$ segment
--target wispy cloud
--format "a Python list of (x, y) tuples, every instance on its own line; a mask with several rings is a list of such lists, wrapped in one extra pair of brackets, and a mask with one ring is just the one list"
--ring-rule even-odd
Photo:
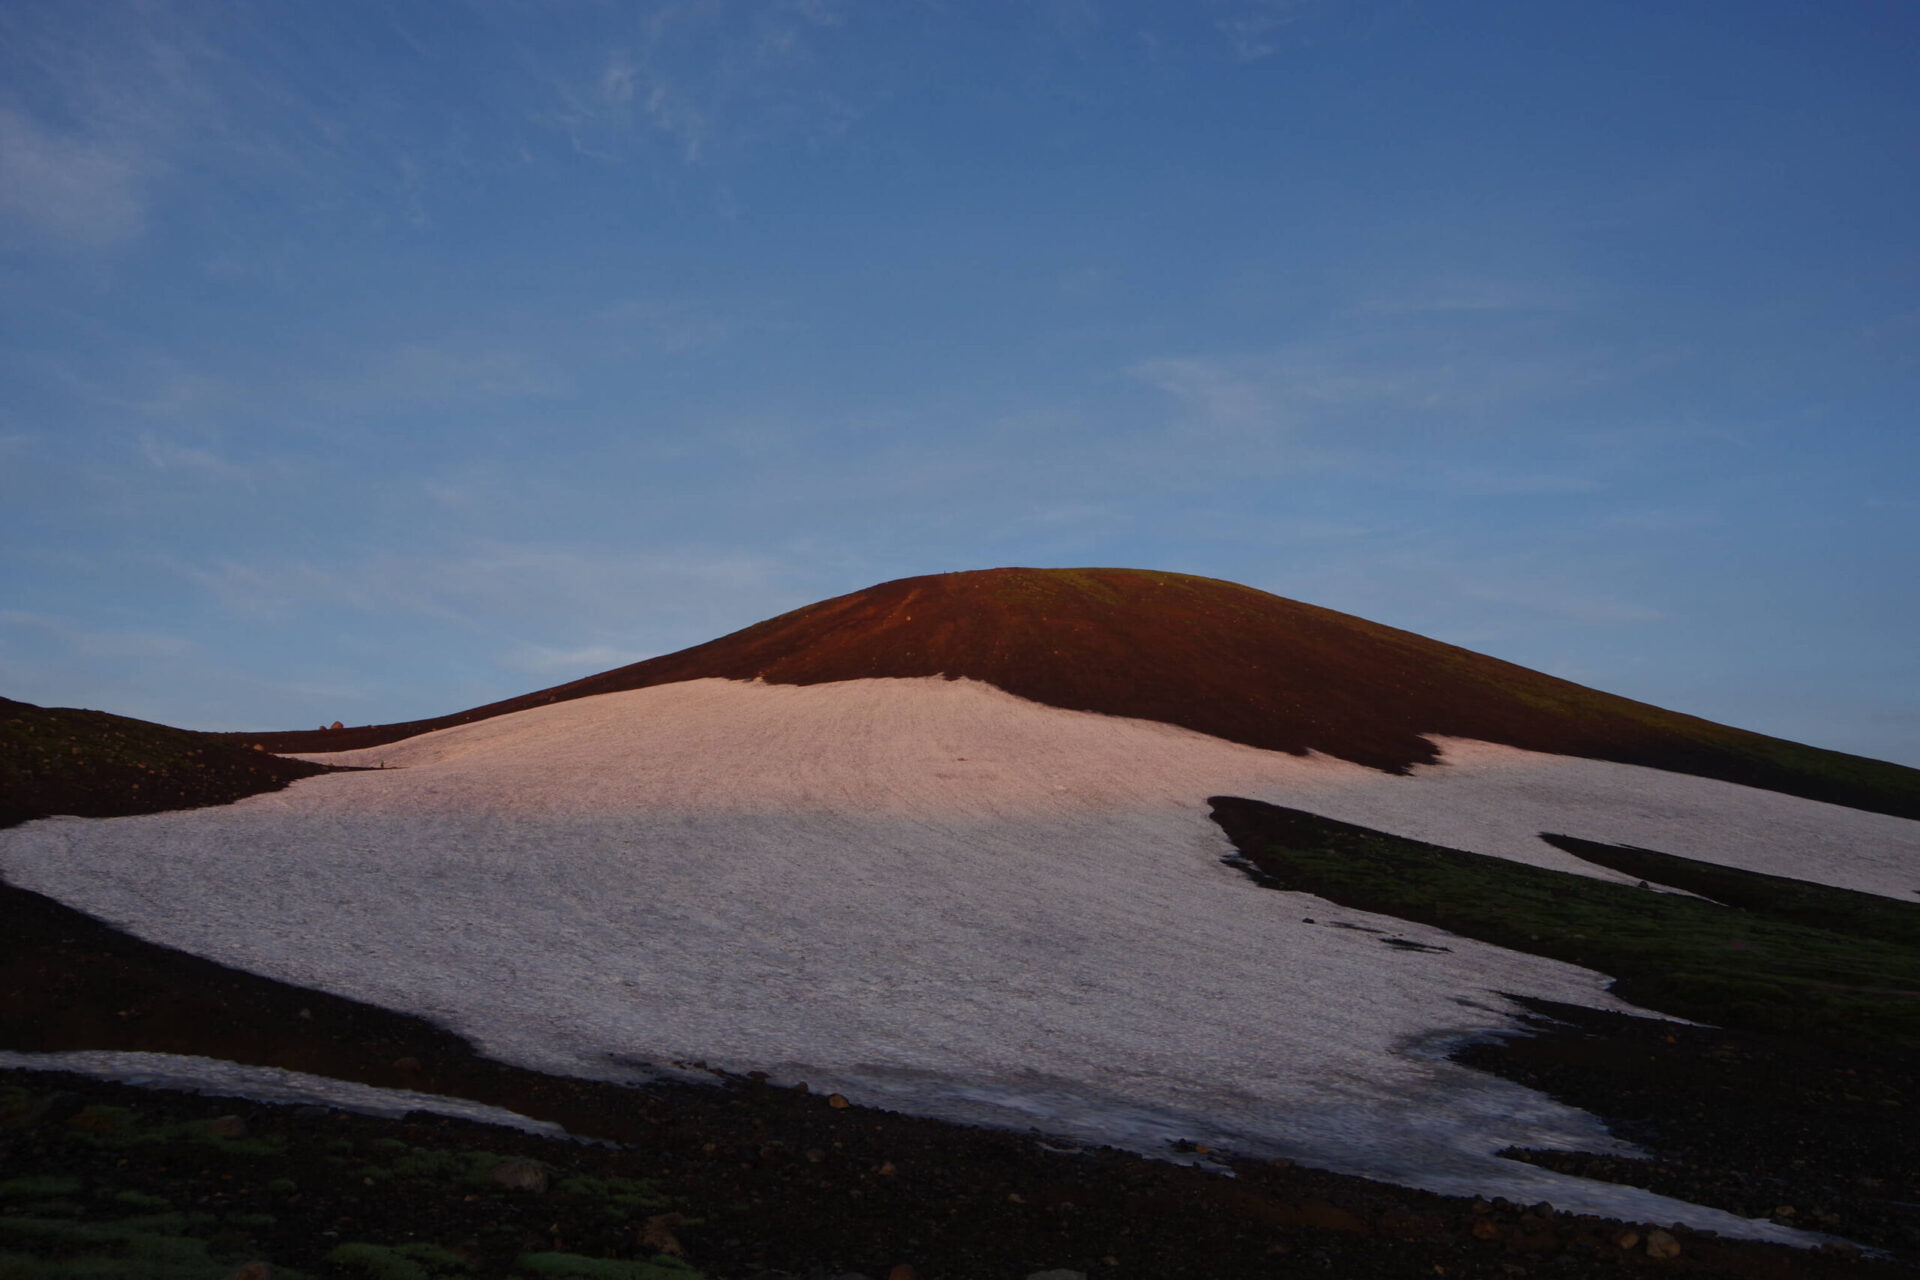
[(1189, 411), (1208, 422), (1230, 426), (1283, 426), (1290, 407), (1283, 389), (1274, 385), (1274, 379), (1255, 362), (1228, 358), (1181, 356), (1154, 358), (1138, 363), (1130, 371), (1135, 378), (1167, 394)]
[(51, 642), (67, 654), (94, 659), (132, 660), (179, 657), (193, 650), (193, 643), (179, 637), (151, 631), (108, 628), (86, 624), (71, 618), (17, 610), (0, 610), (0, 644), (4, 644), (5, 631), (13, 631), (16, 643), (28, 635), (42, 642)]
[(249, 469), (207, 449), (182, 444), (150, 432), (141, 432), (139, 439), (140, 452), (154, 470), (196, 473), (223, 482), (253, 485), (253, 475)]
[(604, 645), (565, 648), (541, 645), (529, 645), (510, 651), (499, 660), (503, 667), (543, 679), (566, 679), (589, 675), (638, 662), (655, 655), (649, 652)]
[(790, 567), (773, 557), (717, 548), (690, 547), (631, 553), (548, 544), (492, 542), (436, 554), (372, 553), (351, 561), (325, 564), (301, 560), (224, 560), (207, 563), (173, 562), (170, 566), (242, 618), (284, 620), (342, 609), (384, 617), (413, 617), (500, 639), (506, 643), (502, 665), (525, 671), (530, 654), (576, 652), (584, 646), (628, 653), (651, 638), (668, 635), (687, 643), (712, 637), (707, 629), (755, 621), (762, 601), (782, 594)]
[(1280, 50), (1282, 32), (1298, 21), (1304, 7), (1303, 0), (1252, 0), (1251, 3), (1235, 3), (1214, 19), (1214, 28), (1224, 37), (1235, 60), (1243, 62), (1258, 61), (1272, 56)]
[(146, 187), (153, 174), (153, 163), (142, 153), (118, 141), (55, 132), (16, 110), (0, 108), (0, 212), (39, 239), (87, 249), (111, 248), (138, 238), (146, 221)]
[(35, 242), (88, 251), (116, 250), (142, 237), (155, 191), (195, 132), (209, 129), (218, 112), (205, 75), (211, 56), (207, 46), (163, 6), (135, 6), (76, 30), (61, 10), (16, 6), (0, 12), (0, 193), (0, 219)]
[(1573, 397), (1603, 382), (1609, 374), (1600, 360), (1551, 345), (1472, 340), (1457, 334), (1370, 333), (1363, 337), (1330, 337), (1256, 353), (1162, 356), (1138, 362), (1129, 370), (1136, 379), (1163, 392), (1183, 406), (1191, 420), (1216, 426), (1276, 428), (1351, 419), (1356, 414), (1386, 415), (1399, 423), (1440, 422), (1450, 415), (1479, 414)]
[(1566, 290), (1543, 283), (1454, 273), (1412, 282), (1378, 292), (1354, 305), (1348, 313), (1355, 316), (1391, 317), (1433, 315), (1557, 311), (1571, 310), (1575, 300)]
[(606, 305), (595, 312), (591, 319), (607, 333), (632, 337), (664, 354), (677, 355), (727, 342), (745, 328), (763, 328), (770, 322), (759, 316), (744, 318), (685, 302), (647, 298), (630, 298)]
[(537, 349), (479, 338), (453, 338), (407, 343), (388, 351), (364, 353), (359, 367), (334, 373), (316, 373), (307, 380), (306, 393), (320, 404), (352, 410), (410, 408), (520, 399), (550, 399), (568, 396), (574, 385), (571, 373)]
[(536, 115), (536, 121), (563, 130), (576, 153), (608, 162), (629, 159), (649, 139), (666, 139), (682, 166), (700, 166), (765, 145), (813, 144), (843, 133), (861, 112), (822, 76), (818, 43), (847, 22), (844, 8), (827, 0), (774, 0), (758, 4), (678, 3), (656, 7), (636, 29), (610, 38), (592, 65), (554, 83), (555, 105)]

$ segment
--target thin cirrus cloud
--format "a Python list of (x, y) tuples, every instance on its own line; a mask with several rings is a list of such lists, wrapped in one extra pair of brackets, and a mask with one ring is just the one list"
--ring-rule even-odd
[(179, 443), (150, 432), (141, 432), (139, 439), (140, 452), (150, 467), (158, 471), (197, 474), (219, 481), (251, 486), (254, 481), (253, 471), (208, 449)]
[(116, 247), (136, 239), (145, 227), (148, 184), (153, 173), (152, 161), (123, 142), (57, 133), (19, 111), (0, 108), (0, 210), (14, 226), (43, 241), (96, 250)]
[(173, 562), (172, 569), (238, 616), (282, 620), (344, 608), (363, 614), (411, 616), (475, 631), (512, 635), (527, 618), (551, 618), (568, 626), (643, 634), (651, 627), (737, 616), (737, 606), (763, 600), (792, 569), (776, 557), (692, 546), (631, 555), (586, 547), (532, 543), (487, 542), (435, 553), (374, 552), (343, 563), (318, 563), (301, 559), (221, 560), (208, 564)]
[(221, 133), (223, 112), (213, 89), (218, 59), (190, 23), (178, 20), (168, 5), (154, 5), (120, 13), (87, 26), (85, 37), (76, 40), (60, 10), (18, 6), (0, 13), (0, 151), (0, 219), (28, 243), (86, 252), (125, 251), (146, 233), (157, 190), (170, 176), (192, 136)]
[(816, 74), (823, 54), (818, 38), (846, 24), (841, 7), (821, 0), (778, 0), (765, 5), (673, 4), (659, 6), (638, 22), (612, 25), (596, 60), (567, 74), (549, 77), (552, 100), (530, 112), (535, 123), (561, 131), (575, 154), (613, 164), (645, 156), (647, 140), (666, 140), (681, 166), (705, 166), (766, 145), (816, 141), (844, 133), (863, 111)]
[(13, 634), (15, 643), (49, 644), (71, 655), (93, 659), (139, 659), (180, 657), (196, 648), (192, 641), (180, 637), (138, 629), (101, 628), (70, 618), (16, 610), (0, 610), (0, 627)]
[(539, 678), (566, 677), (597, 673), (633, 664), (656, 655), (650, 652), (603, 644), (573, 647), (560, 647), (530, 644), (511, 650), (500, 659), (501, 666)]

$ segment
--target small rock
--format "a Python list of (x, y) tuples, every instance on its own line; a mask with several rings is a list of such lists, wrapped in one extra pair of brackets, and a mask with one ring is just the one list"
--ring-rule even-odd
[(804, 1158), (810, 1163), (820, 1163), (824, 1161), (825, 1157), (825, 1153), (821, 1148), (808, 1148), (804, 1153)]
[(893, 1266), (888, 1273), (887, 1280), (918, 1280), (918, 1272), (912, 1265), (903, 1263)]
[(1795, 1216), (1796, 1212), (1795, 1208), (1790, 1205), (1779, 1205), (1773, 1211), (1773, 1216), (1779, 1218), (1791, 1218)]
[(827, 1100), (829, 1106), (834, 1109), (848, 1109), (851, 1105), (848, 1100), (842, 1095), (838, 1093), (832, 1093)]
[(1476, 1219), (1471, 1229), (1472, 1235), (1477, 1239), (1485, 1241), (1494, 1241), (1500, 1239), (1503, 1234), (1501, 1226), (1490, 1218), (1482, 1218)]
[(545, 1192), (549, 1184), (548, 1173), (539, 1164), (528, 1160), (508, 1160), (494, 1167), (490, 1175), (493, 1181), (511, 1189), (528, 1191), (536, 1194)]
[(891, 1177), (896, 1175), (898, 1171), (896, 1167), (890, 1160), (882, 1164), (877, 1171), (879, 1176), (887, 1177)]
[(340, 730), (344, 728), (343, 722), (336, 720), (329, 725), (329, 730)]
[(224, 1115), (206, 1122), (205, 1131), (208, 1137), (226, 1139), (238, 1139), (246, 1136), (247, 1128), (243, 1119), (236, 1115)]
[(673, 1233), (673, 1228), (684, 1225), (686, 1217), (677, 1211), (648, 1217), (638, 1231), (638, 1242), (640, 1247), (658, 1253), (684, 1257), (684, 1248)]
[(1627, 1229), (1620, 1232), (1614, 1239), (1614, 1245), (1623, 1250), (1630, 1250), (1639, 1244), (1641, 1238), (1638, 1232), (1631, 1229)]
[(1658, 1260), (1667, 1260), (1678, 1256), (1682, 1248), (1674, 1235), (1664, 1229), (1656, 1228), (1648, 1233), (1645, 1247), (1647, 1255)]

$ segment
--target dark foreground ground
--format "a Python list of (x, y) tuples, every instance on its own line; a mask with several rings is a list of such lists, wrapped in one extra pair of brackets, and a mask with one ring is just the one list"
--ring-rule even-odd
[[(1555, 1158), (1576, 1169), (1758, 1214), (1791, 1207), (1791, 1220), (1881, 1245), (1891, 1259), (1763, 1246), (1519, 1206), (1440, 1197), (1294, 1166), (1227, 1161), (1229, 1174), (841, 1105), (833, 1098), (741, 1080), (626, 1088), (540, 1076), (483, 1059), (458, 1039), (415, 1019), (255, 977), (129, 938), (36, 894), (0, 891), (0, 1045), (21, 1050), (112, 1048), (191, 1052), (487, 1101), (613, 1145), (544, 1140), (503, 1129), (417, 1116), (398, 1121), (143, 1090), (41, 1073), (0, 1074), (0, 1277), (113, 1274), (227, 1277), (251, 1260), (316, 1276), (647, 1276), (681, 1263), (712, 1277), (917, 1277), (1021, 1277), (1062, 1268), (1095, 1277), (1230, 1277), (1301, 1273), (1349, 1276), (1612, 1276), (1652, 1269), (1701, 1275), (1807, 1277), (1912, 1274), (1918, 1201), (1911, 1076), (1866, 1072), (1784, 1045), (1635, 1019), (1542, 1022), (1540, 1038), (1474, 1049), (1469, 1060), (1591, 1107), (1658, 1152), (1648, 1163)], [(60, 1269), (85, 1257), (117, 1259), (131, 1270)]]

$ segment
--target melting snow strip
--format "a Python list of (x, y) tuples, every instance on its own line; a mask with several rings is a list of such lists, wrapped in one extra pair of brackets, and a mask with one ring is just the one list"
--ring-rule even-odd
[(481, 1103), (409, 1090), (383, 1088), (278, 1068), (248, 1065), (200, 1056), (131, 1051), (80, 1051), (41, 1053), (0, 1051), (0, 1069), (62, 1071), (141, 1087), (167, 1089), (281, 1105), (313, 1104), (380, 1118), (397, 1119), (415, 1111), (514, 1129), (538, 1136), (563, 1139), (573, 1137), (561, 1126)]

